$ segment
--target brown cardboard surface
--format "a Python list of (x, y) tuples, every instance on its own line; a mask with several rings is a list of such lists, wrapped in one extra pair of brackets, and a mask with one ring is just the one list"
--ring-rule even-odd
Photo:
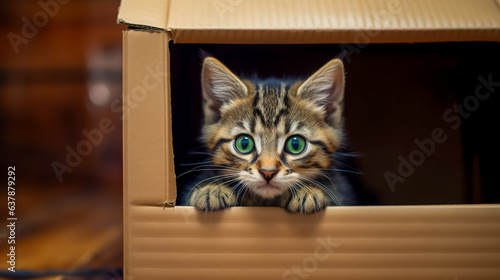
[(154, 28), (161, 28), (161, 26), (167, 26), (167, 17), (168, 13), (169, 1), (165, 0), (151, 0), (149, 1), (134, 1), (130, 2), (126, 1), (122, 1), (119, 10), (118, 19), (118, 23), (131, 24), (129, 25), (148, 26)]
[(313, 279), (500, 279), (500, 206), (472, 206), (397, 206), (375, 207), (331, 207), (321, 213), (310, 215), (295, 215), (286, 213), (283, 209), (255, 207), (251, 208), (239, 207), (216, 213), (201, 213), (190, 207), (167, 208), (144, 206), (129, 206), (128, 244), (126, 274), (131, 279), (165, 279), (167, 274), (170, 279), (303, 279), (299, 275)]
[(500, 41), (500, 4), (494, 0), (379, 0), (375, 1), (357, 0), (352, 1), (338, 0), (313, 0), (309, 1), (293, 0), (255, 0), (251, 1), (235, 0), (184, 0), (156, 1), (123, 0), (117, 22), (170, 31), (175, 43), (296, 43), (357, 43), (428, 42), (469, 41)]
[(124, 87), (123, 99), (124, 103), (123, 109), (124, 189), (124, 196), (127, 203), (139, 205), (161, 205), (165, 201), (173, 205), (176, 197), (174, 168), (173, 159), (170, 113), (170, 97), (168, 51), (169, 34), (165, 32), (137, 31), (124, 31), (123, 35), (124, 53), (123, 75)]

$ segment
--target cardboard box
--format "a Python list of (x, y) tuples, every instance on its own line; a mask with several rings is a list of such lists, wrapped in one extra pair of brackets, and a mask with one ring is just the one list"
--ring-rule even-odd
[(171, 69), (170, 44), (344, 44), (348, 51), (374, 43), (452, 42), (500, 42), (500, 2), (492, 0), (460, 1), (443, 0), (319, 1), (292, 1), (188, 0), (152, 1), (122, 0), (118, 21), (133, 27), (123, 33), (124, 55), (123, 73), (124, 193), (125, 279), (412, 279), (500, 279), (500, 205), (391, 206), (331, 207), (314, 215), (292, 215), (278, 208), (236, 207), (217, 213), (200, 213), (191, 207), (175, 206), (177, 193), (174, 167), (170, 78), (175, 69)]

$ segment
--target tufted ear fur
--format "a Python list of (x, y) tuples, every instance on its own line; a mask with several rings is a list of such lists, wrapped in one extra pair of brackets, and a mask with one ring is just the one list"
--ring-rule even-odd
[(240, 79), (218, 60), (212, 57), (206, 57), (203, 62), (201, 82), (204, 102), (203, 108), (205, 117), (205, 124), (211, 124), (217, 122), (220, 118), (222, 106), (247, 95), (247, 89)]
[(334, 127), (338, 127), (341, 125), (342, 117), (342, 109), (344, 90), (345, 79), (343, 62), (339, 59), (333, 59), (323, 66), (305, 81), (298, 89), (298, 95), (309, 100), (322, 107), (325, 113), (325, 118), (329, 124)]

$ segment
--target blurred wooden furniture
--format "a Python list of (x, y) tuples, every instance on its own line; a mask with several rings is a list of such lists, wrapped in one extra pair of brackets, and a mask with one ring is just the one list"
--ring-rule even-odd
[[(16, 165), (17, 188), (16, 193), (18, 225), (16, 251), (18, 258), (17, 269), (38, 271), (104, 268), (116, 269), (122, 267), (121, 125), (120, 112), (112, 112), (110, 101), (121, 99), (121, 31), (125, 28), (116, 24), (116, 15), (120, 0), (101, 1), (97, 0), (81, 1), (48, 0), (40, 1), (15, 1), (3, 1), (0, 5), (0, 32), (4, 39), (0, 41), (0, 155), (0, 170), (7, 170), (8, 165)], [(65, 164), (69, 148), (74, 149), (86, 138), (81, 130), (94, 130), (105, 117), (117, 128), (106, 135), (81, 162), (59, 180), (53, 169), (53, 162)], [(97, 104), (88, 97), (94, 85), (104, 86), (109, 92), (107, 103)], [(0, 192), (0, 200), (7, 201), (5, 192)], [(5, 225), (0, 234), (5, 234)], [(0, 269), (6, 269), (5, 262)], [(117, 271), (116, 280), (120, 277)]]

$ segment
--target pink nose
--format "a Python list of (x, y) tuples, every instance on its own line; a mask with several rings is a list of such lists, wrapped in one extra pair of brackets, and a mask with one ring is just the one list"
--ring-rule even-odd
[(278, 173), (278, 170), (274, 169), (259, 169), (259, 171), (268, 182)]

